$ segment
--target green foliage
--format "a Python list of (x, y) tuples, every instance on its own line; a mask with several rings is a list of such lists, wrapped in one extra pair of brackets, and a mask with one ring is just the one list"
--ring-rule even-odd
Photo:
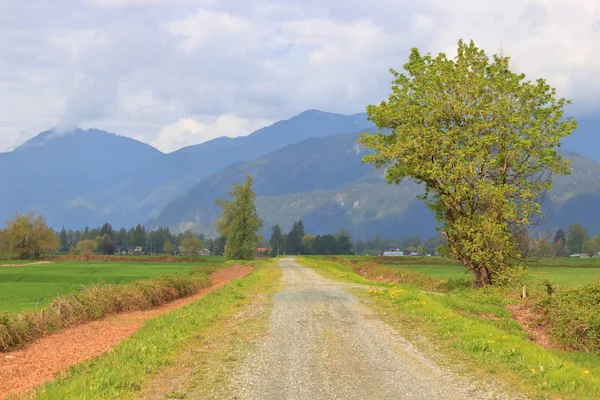
[(552, 295), (545, 298), (541, 303), (547, 312), (546, 319), (549, 323), (552, 335), (562, 346), (579, 351), (593, 352), (600, 355), (600, 279), (586, 285), (559, 289)]
[(392, 92), (387, 102), (367, 107), (369, 119), (389, 133), (363, 134), (359, 142), (373, 151), (362, 160), (386, 169), (387, 182), (399, 184), (404, 178), (411, 178), (425, 186), (425, 193), (420, 196), (434, 213), (449, 244), (450, 252), (474, 273), (478, 285), (483, 286), (494, 283), (496, 276), (511, 267), (510, 259), (520, 258), (515, 236), (540, 212), (539, 198), (551, 185), (552, 173), (565, 174), (569, 172), (568, 164), (557, 152), (561, 139), (569, 135), (577, 126), (573, 118), (563, 118), (563, 107), (569, 102), (555, 98), (555, 90), (540, 78), (534, 83), (524, 80), (524, 75), (510, 72), (507, 57), (496, 55), (490, 60), (483, 50), (477, 48), (473, 43), (465, 44), (462, 40), (458, 42), (457, 56), (453, 61), (441, 53), (436, 58), (428, 54), (423, 56), (414, 48), (404, 68), (407, 75), (391, 70), (394, 77)]
[(169, 254), (170, 254), (173, 252), (174, 248), (170, 240), (166, 240), (163, 245), (163, 252)]
[(305, 234), (303, 221), (299, 220), (301, 221), (294, 222), (293, 226), (291, 230), (288, 234), (286, 238), (286, 253), (289, 255), (295, 255), (299, 254), (304, 253), (304, 249), (302, 243), (302, 239)]
[(181, 241), (181, 245), (179, 250), (182, 255), (187, 255), (196, 256), (200, 255), (200, 251), (204, 248), (203, 242), (199, 239), (191, 237), (192, 238), (186, 238)]
[(271, 256), (275, 257), (282, 253), (285, 248), (285, 243), (280, 226), (277, 224), (272, 227), (271, 240), (270, 238), (269, 244), (271, 248)]
[(225, 249), (225, 258), (230, 259), (251, 260), (255, 258), (260, 237), (258, 232), (262, 226), (262, 220), (257, 214), (255, 201), (256, 196), (252, 188), (252, 177), (247, 175), (244, 185), (235, 183), (233, 189), (228, 192), (234, 199), (230, 201), (221, 199), (217, 200), (217, 204), (221, 207), (222, 211), (215, 225), (216, 230), (223, 236), (227, 238)]
[(96, 241), (94, 240), (89, 239), (87, 240), (82, 240), (78, 242), (77, 247), (77, 251), (81, 254), (86, 254), (91, 253), (96, 249), (97, 245)]
[(571, 224), (569, 228), (566, 240), (566, 245), (568, 249), (571, 254), (578, 253), (582, 253), (584, 244), (589, 238), (589, 234), (587, 229), (580, 224)]
[(590, 256), (594, 256), (600, 252), (600, 235), (597, 235), (591, 239), (584, 242), (582, 247), (583, 253), (589, 254)]
[(26, 215), (20, 213), (16, 213), (13, 219), (8, 222), (6, 230), (6, 234), (8, 238), (9, 249), (21, 259), (37, 259), (45, 252), (52, 252), (57, 251), (60, 247), (60, 242), (58, 236), (52, 229), (48, 227), (42, 215), (35, 215), (33, 212)]

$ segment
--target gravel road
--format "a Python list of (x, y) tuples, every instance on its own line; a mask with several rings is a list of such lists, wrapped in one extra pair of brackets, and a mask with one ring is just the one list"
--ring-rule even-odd
[(231, 381), (230, 392), (233, 399), (465, 399), (496, 398), (490, 393), (483, 393), (443, 370), (407, 342), (392, 328), (378, 319), (373, 313), (359, 304), (357, 300), (347, 289), (354, 286), (325, 279), (313, 271), (299, 265), (290, 258), (279, 261), (283, 271), (284, 289), (275, 295), (268, 334), (261, 340)]

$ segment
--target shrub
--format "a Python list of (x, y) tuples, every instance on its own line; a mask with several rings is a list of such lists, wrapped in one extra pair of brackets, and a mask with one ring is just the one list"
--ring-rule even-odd
[(540, 303), (547, 311), (546, 319), (550, 326), (550, 332), (556, 342), (565, 347), (572, 350), (592, 352), (600, 354), (600, 281), (596, 281), (586, 285), (556, 290), (554, 294), (543, 299)]

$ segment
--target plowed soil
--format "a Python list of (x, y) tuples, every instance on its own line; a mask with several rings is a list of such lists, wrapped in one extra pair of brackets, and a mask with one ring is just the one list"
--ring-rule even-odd
[(43, 338), (23, 349), (6, 353), (0, 353), (0, 399), (25, 392), (53, 378), (54, 374), (64, 372), (70, 366), (99, 355), (107, 351), (139, 330), (145, 322), (157, 316), (181, 307), (213, 291), (231, 281), (242, 277), (251, 272), (252, 268), (248, 266), (233, 266), (216, 271), (211, 276), (211, 286), (203, 289), (194, 295), (174, 301), (152, 310), (124, 313), (102, 320), (89, 323), (68, 329), (60, 333)]

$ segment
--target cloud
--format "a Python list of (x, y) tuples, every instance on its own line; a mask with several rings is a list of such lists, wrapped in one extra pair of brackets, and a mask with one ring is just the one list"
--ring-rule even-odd
[(152, 140), (151, 144), (163, 152), (170, 152), (186, 146), (197, 144), (223, 136), (234, 137), (245, 135), (265, 125), (272, 123), (272, 121), (263, 120), (253, 121), (240, 118), (234, 115), (221, 115), (214, 121), (206, 122), (202, 122), (190, 117), (182, 118), (175, 122), (162, 127), (159, 132), (158, 137)]
[(21, 139), (57, 125), (64, 127), (82, 126), (105, 129), (156, 144), (167, 150), (214, 137), (213, 131), (239, 135), (259, 127), (261, 122), (279, 120), (312, 108), (348, 113), (361, 112), (365, 106), (388, 97), (391, 77), (387, 68), (401, 69), (412, 46), (425, 52), (453, 54), (458, 38), (473, 39), (490, 54), (502, 50), (511, 57), (514, 69), (527, 74), (529, 80), (544, 76), (560, 95), (573, 98), (575, 111), (582, 112), (595, 108), (600, 100), (600, 53), (596, 51), (600, 36), (600, 3), (596, 0), (546, 0), (542, 1), (492, 0), (487, 2), (432, 0), (409, 2), (386, 0), (362, 2), (304, 0), (287, 2), (260, 0), (255, 2), (176, 0), (65, 0), (66, 6), (59, 10), (50, 2), (5, 2), (0, 8), (0, 58), (0, 150), (12, 148)]
[[(222, 40), (224, 36), (237, 37), (246, 34), (251, 28), (251, 24), (246, 19), (227, 13), (218, 12), (207, 10), (201, 10), (195, 15), (168, 23), (166, 29), (170, 34), (181, 39), (179, 46), (184, 51), (193, 51), (203, 44), (212, 39), (218, 38)], [(224, 48), (223, 51), (228, 50)]]

